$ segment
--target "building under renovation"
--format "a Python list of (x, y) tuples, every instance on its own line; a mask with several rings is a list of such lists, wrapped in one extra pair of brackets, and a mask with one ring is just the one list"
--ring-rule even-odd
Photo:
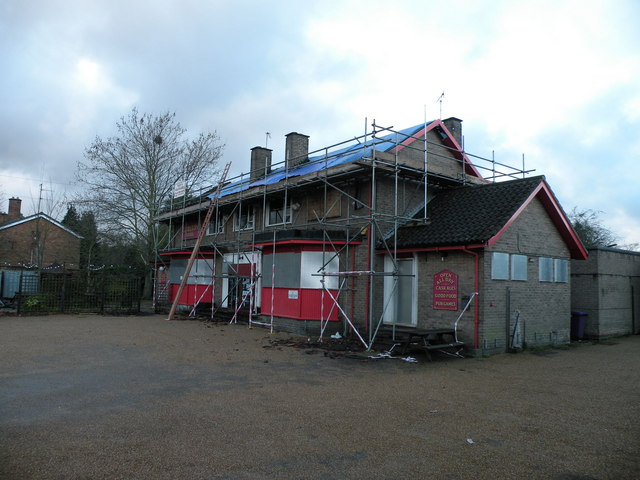
[[(462, 145), (462, 121), (451, 117), (400, 130), (373, 125), (358, 137), (309, 152), (309, 137), (299, 133), (287, 134), (285, 159), (273, 159), (271, 150), (259, 146), (251, 149), (249, 173), (227, 180), (200, 194), (180, 197), (157, 219), (171, 229), (170, 243), (158, 254), (163, 260), (156, 269), (155, 298), (158, 308), (175, 303), (184, 314), (224, 315), (275, 329), (322, 336), (337, 333), (354, 336), (368, 348), (390, 331), (455, 329), (455, 343), (475, 353), (491, 354), (526, 345), (564, 344), (570, 340), (570, 259), (586, 259), (586, 253), (546, 180), (527, 171), (466, 153)], [(196, 244), (204, 223), (202, 244)]]

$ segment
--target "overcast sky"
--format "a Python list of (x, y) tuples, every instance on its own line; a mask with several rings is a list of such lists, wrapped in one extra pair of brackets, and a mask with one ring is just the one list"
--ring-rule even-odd
[(545, 175), (567, 213), (575, 206), (602, 211), (604, 224), (622, 237), (621, 243), (640, 243), (640, 191), (635, 167), (640, 159), (640, 3), (636, 0), (580, 1), (334, 1), (58, 0), (3, 0), (0, 4), (0, 161), (1, 210), (6, 210), (6, 198), (22, 197), (24, 215), (35, 212), (42, 183), (44, 202), (72, 192), (75, 166), (94, 137), (113, 135), (116, 122), (135, 106), (144, 113), (175, 112), (180, 123), (192, 133), (215, 130), (226, 145), (223, 162), (232, 161), (232, 173), (249, 170), (250, 147), (265, 145), (265, 132), (270, 132), (274, 159), (282, 159), (285, 134), (294, 131), (309, 135), (312, 151), (364, 133), (365, 119), (401, 129), (441, 114), (437, 99), (444, 90), (442, 117), (461, 117), (467, 151), (519, 166), (525, 153), (526, 168)]

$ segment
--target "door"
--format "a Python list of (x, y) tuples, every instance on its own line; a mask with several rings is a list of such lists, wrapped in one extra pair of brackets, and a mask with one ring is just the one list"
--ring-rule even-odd
[(250, 294), (254, 292), (250, 292), (251, 287), (252, 273), (251, 275), (252, 264), (240, 264), (232, 265), (230, 270), (234, 272), (228, 279), (228, 286), (229, 290), (228, 297), (228, 301), (231, 308), (236, 308), (249, 309), (251, 300)]
[[(416, 258), (414, 257), (396, 259), (397, 270), (395, 275), (389, 275), (385, 276), (384, 287), (384, 304), (385, 308), (383, 316), (384, 322), (390, 324), (395, 324), (407, 326), (417, 326), (417, 291)], [(394, 271), (393, 260), (391, 257), (385, 257), (385, 272), (389, 273)]]

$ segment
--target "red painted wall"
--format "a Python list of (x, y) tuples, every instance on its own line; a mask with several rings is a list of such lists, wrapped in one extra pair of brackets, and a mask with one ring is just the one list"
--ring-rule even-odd
[[(185, 285), (180, 298), (179, 305), (186, 305), (191, 306), (198, 302), (211, 303), (212, 301), (212, 289), (211, 285)], [(173, 302), (179, 289), (179, 284), (170, 284), (170, 296), (169, 300)]]
[[(306, 289), (274, 288), (273, 295), (274, 301), (273, 315), (280, 317), (320, 321), (321, 317), (322, 297), (322, 290), (318, 289)], [(270, 287), (266, 287), (262, 289), (262, 304), (261, 313), (264, 315), (271, 315), (271, 309), (272, 291)], [(325, 319), (328, 317), (330, 321), (338, 321), (338, 309), (334, 308), (329, 317), (329, 313), (334, 303), (329, 295), (325, 293), (324, 298), (324, 313)], [(289, 292), (297, 292), (298, 298), (289, 298)], [(332, 289), (332, 295), (336, 296), (338, 292)]]

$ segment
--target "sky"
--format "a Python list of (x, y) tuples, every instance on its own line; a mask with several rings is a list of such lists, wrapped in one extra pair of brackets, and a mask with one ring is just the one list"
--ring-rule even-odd
[(454, 116), (462, 119), (465, 148), (469, 153), (521, 168), (523, 159), (532, 175), (545, 175), (565, 211), (590, 209), (599, 212), (602, 223), (620, 237), (620, 246), (640, 243), (640, 190), (634, 167), (640, 158), (640, 0), (519, 1), (370, 1), (128, 0), (2, 0), (0, 10), (0, 211), (6, 211), (8, 197), (21, 197), (24, 215), (48, 208), (60, 219), (66, 209), (52, 210), (82, 186), (74, 183), (76, 166), (95, 137), (112, 137), (117, 121), (133, 109), (152, 114), (172, 112), (191, 135), (215, 130), (225, 145), (222, 163), (232, 162), (232, 174), (249, 171), (250, 148), (267, 144), (277, 162), (284, 156), (284, 134), (295, 131), (309, 135), (311, 151), (363, 134), (371, 122), (400, 129), (429, 120)]

